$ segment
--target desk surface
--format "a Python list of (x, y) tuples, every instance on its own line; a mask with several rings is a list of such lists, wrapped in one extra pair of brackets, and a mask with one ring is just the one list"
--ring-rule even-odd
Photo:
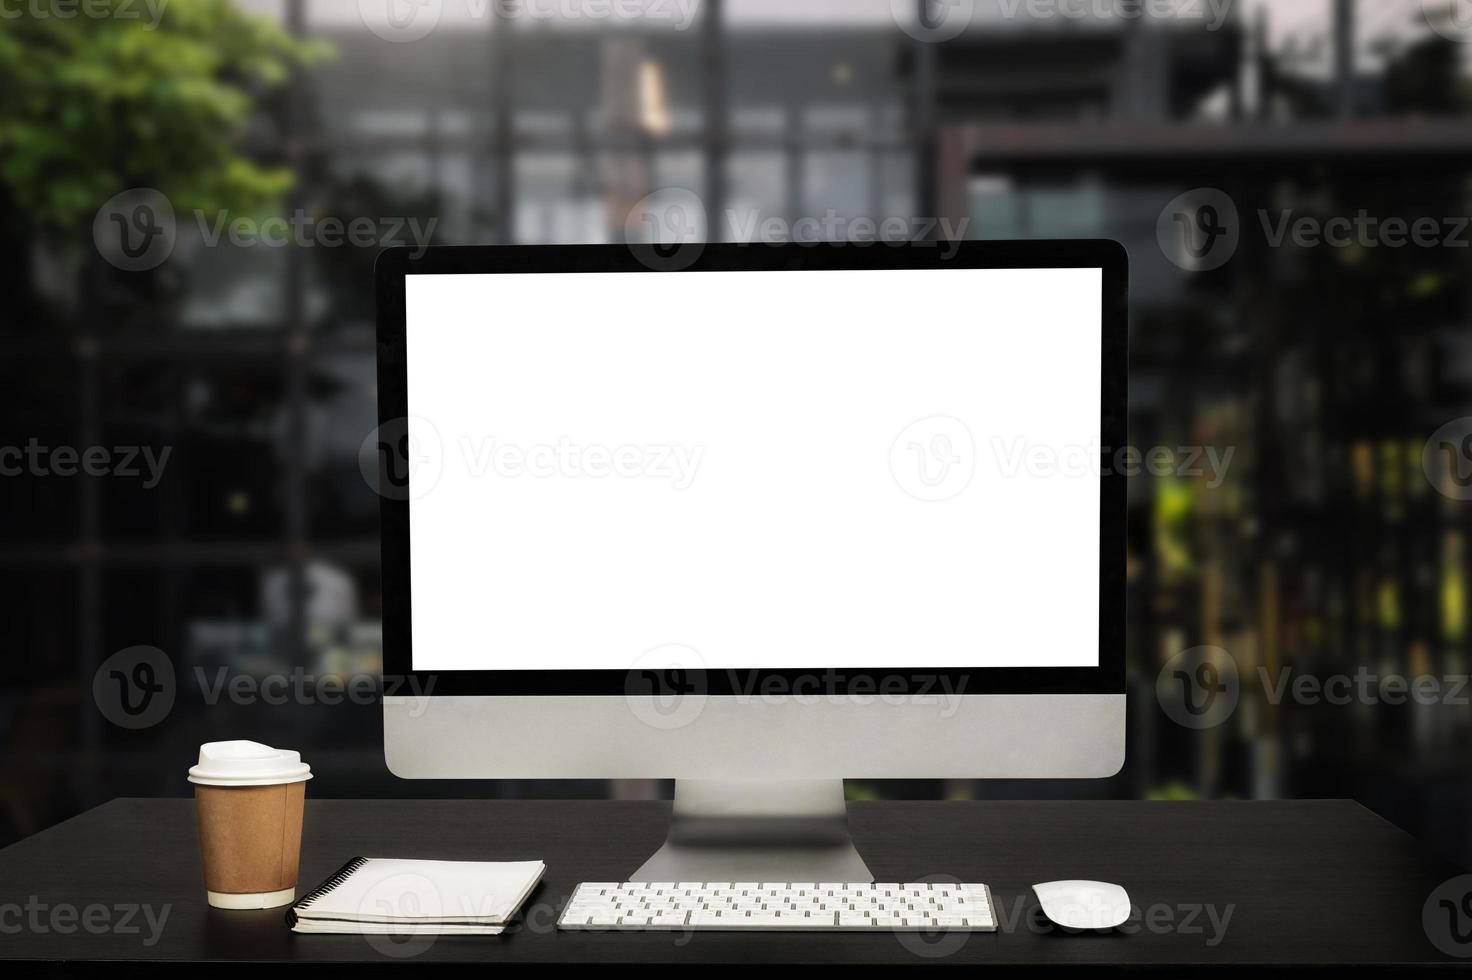
[[(914, 881), (941, 874), (991, 885), (1003, 925), (998, 934), (941, 937), (933, 944), (892, 934), (557, 934), (554, 919), (578, 880), (623, 880), (663, 839), (670, 805), (656, 802), (415, 801), (308, 801), (302, 863), (303, 892), (355, 855), (494, 860), (542, 858), (549, 864), (545, 880), (528, 902), (527, 918), (501, 937), (445, 937), (410, 948), (382, 938), (294, 935), (285, 928), (282, 910), (231, 912), (208, 909), (201, 885), (192, 800), (116, 800), (0, 852), (0, 960), (173, 962), (286, 961), (323, 964), (535, 963), (539, 962), (780, 963), (1161, 967), (1216, 967), (1247, 964), (1334, 965), (1444, 964), (1457, 962), (1432, 945), (1422, 911), (1432, 891), (1461, 871), (1429, 855), (1413, 839), (1354, 803), (1341, 801), (1180, 803), (1094, 802), (855, 803), (850, 806), (852, 835), (879, 880)], [(1061, 878), (1092, 878), (1123, 883), (1140, 913), (1128, 935), (1069, 935), (1047, 930), (1036, 918), (1030, 883)]]

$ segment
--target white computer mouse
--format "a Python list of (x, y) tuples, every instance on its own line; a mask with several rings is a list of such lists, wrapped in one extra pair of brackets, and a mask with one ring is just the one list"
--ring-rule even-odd
[(1103, 930), (1115, 928), (1125, 923), (1131, 914), (1131, 904), (1125, 889), (1120, 886), (1103, 882), (1082, 880), (1063, 880), (1036, 884), (1033, 888), (1045, 917), (1060, 927), (1085, 930)]

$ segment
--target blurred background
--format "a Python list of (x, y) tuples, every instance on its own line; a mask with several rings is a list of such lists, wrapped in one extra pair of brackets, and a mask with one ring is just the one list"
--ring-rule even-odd
[[(1258, 675), (1438, 678), (1466, 675), (1472, 435), (1472, 393), (1471, 4), (1466, 0), (600, 0), (99, 0), (82, 11), (63, 0), (6, 3), (0, 41), (0, 350), (0, 574), (5, 668), (0, 681), (0, 844), (119, 795), (180, 795), (198, 742), (240, 736), (303, 749), (315, 769), (315, 796), (659, 796), (668, 783), (399, 782), (383, 766), (379, 709), (353, 685), (380, 669), (377, 501), (359, 465), (375, 419), (372, 265), (380, 244), (619, 242), (642, 218), (690, 220), (710, 240), (780, 237), (806, 217), (846, 238), (863, 218), (899, 237), (1117, 238), (1132, 255), (1131, 444), (1174, 461), (1131, 480), (1128, 635), (1131, 713), (1127, 767), (1102, 783), (849, 783), (851, 797), (1356, 798), (1461, 863), (1472, 864), (1471, 691), (1425, 703), (1275, 701)], [(1155, 695), (1162, 664), (1199, 645), (1226, 649), (1242, 674), (1240, 704), (1223, 724), (1200, 729), (1173, 722)], [(142, 679), (169, 691), (162, 717), (104, 711), (109, 660), (145, 645), (163, 653)], [(1326, 224), (1363, 215), (1431, 228), (1421, 243), (1394, 242), (1386, 225), (1322, 241), (1281, 231), (1286, 220)], [(1178, 446), (1232, 453), (1224, 472), (1193, 470)], [(669, 194), (704, 210), (660, 208)]]

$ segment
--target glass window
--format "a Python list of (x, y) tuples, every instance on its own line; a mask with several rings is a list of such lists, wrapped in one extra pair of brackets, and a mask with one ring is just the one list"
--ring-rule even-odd
[(732, 154), (727, 165), (728, 201), (721, 228), (724, 239), (735, 241), (750, 241), (763, 240), (762, 223), (773, 217), (788, 219), (790, 189), (788, 178), (789, 153), (764, 151)]

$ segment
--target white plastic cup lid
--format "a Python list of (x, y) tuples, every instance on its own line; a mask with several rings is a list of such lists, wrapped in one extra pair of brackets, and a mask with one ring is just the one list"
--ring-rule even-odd
[(251, 786), (272, 785), (304, 781), (311, 778), (310, 767), (301, 761), (300, 752), (273, 748), (253, 741), (235, 740), (201, 744), (197, 764), (189, 769), (188, 780), (192, 783), (211, 786)]

